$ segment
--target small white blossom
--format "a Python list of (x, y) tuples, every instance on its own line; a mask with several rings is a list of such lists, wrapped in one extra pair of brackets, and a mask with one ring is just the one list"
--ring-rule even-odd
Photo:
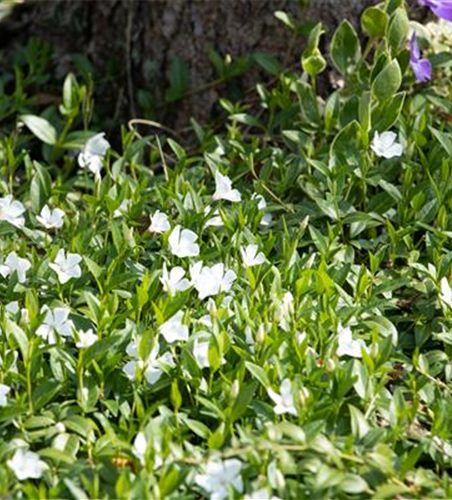
[(210, 344), (208, 340), (202, 340), (196, 339), (193, 345), (193, 355), (197, 363), (200, 368), (208, 368), (210, 365), (208, 356)]
[(371, 147), (377, 156), (382, 157), (389, 159), (397, 156), (401, 156), (403, 152), (403, 149), (401, 144), (397, 142), (397, 135), (391, 131), (387, 131), (380, 134), (376, 131), (371, 144)]
[(242, 462), (237, 459), (228, 459), (223, 461), (219, 459), (212, 459), (205, 465), (203, 473), (195, 475), (195, 480), (196, 484), (206, 491), (210, 500), (222, 500), (231, 498), (230, 493), (231, 488), (240, 493), (243, 493), (244, 485), (241, 475)]
[(78, 331), (78, 337), (79, 339), (77, 343), (76, 342), (76, 347), (81, 348), (88, 348), (94, 344), (98, 339), (98, 336), (94, 333), (92, 329), (88, 329), (86, 332), (82, 330)]
[(13, 195), (8, 195), (3, 198), (0, 198), (0, 221), (6, 221), (13, 225), (17, 227), (23, 227), (25, 224), (25, 219), (23, 216), (24, 212), (26, 211), (22, 203), (17, 200), (13, 200)]
[(237, 276), (234, 271), (226, 269), (223, 263), (215, 264), (213, 267), (203, 266), (202, 262), (198, 262), (190, 267), (190, 272), (193, 285), (198, 292), (201, 301), (207, 297), (216, 295), (221, 292), (228, 292), (231, 288), (234, 281), (236, 280)]
[(298, 413), (294, 405), (292, 390), (292, 385), (290, 379), (284, 379), (281, 384), (280, 389), (280, 394), (279, 394), (271, 389), (268, 389), (268, 394), (275, 404), (274, 411), (277, 414), (281, 414), (288, 413), (297, 416)]
[(48, 467), (46, 463), (42, 461), (36, 453), (19, 448), (15, 453), (12, 459), (6, 461), (8, 466), (13, 472), (18, 480), (20, 481), (28, 479), (39, 479)]
[(7, 404), (7, 396), (11, 390), (9, 386), (2, 384), (0, 384), (0, 407), (6, 406)]
[(442, 277), (440, 284), (441, 289), (439, 297), (442, 304), (452, 309), (452, 290), (446, 277)]
[(108, 149), (110, 149), (110, 144), (105, 138), (105, 133), (99, 133), (88, 140), (85, 144), (82, 151), (79, 155), (78, 160), (80, 167), (89, 169), (94, 174), (99, 175), (103, 165), (103, 160)]
[(165, 370), (175, 365), (173, 357), (169, 352), (165, 353), (161, 356), (159, 356), (159, 346), (157, 343), (154, 347), (146, 360), (144, 361), (138, 357), (138, 349), (136, 340), (133, 340), (128, 346), (126, 350), (129, 355), (130, 355), (136, 358), (130, 361), (124, 366), (122, 370), (130, 380), (135, 381), (137, 377), (138, 370), (144, 370), (144, 375), (148, 383), (152, 385), (158, 381)]
[(42, 209), (39, 216), (37, 214), (36, 218), (41, 225), (48, 229), (54, 229), (52, 228), (58, 229), (63, 226), (65, 213), (64, 211), (58, 208), (51, 210), (47, 204)]
[(189, 332), (189, 328), (182, 323), (183, 313), (182, 311), (179, 311), (159, 327), (159, 331), (168, 343), (172, 343), (178, 341), (184, 341), (188, 340)]
[(174, 228), (169, 237), (169, 241), (170, 249), (171, 253), (176, 256), (181, 258), (198, 256), (200, 251), (199, 245), (195, 243), (198, 237), (192, 230), (182, 229), (179, 225)]
[(62, 249), (60, 249), (57, 254), (54, 263), (50, 263), (49, 266), (57, 273), (60, 283), (64, 284), (73, 278), (77, 278), (81, 277), (81, 269), (79, 265), (82, 259), (80, 255), (73, 253), (67, 253)]
[(116, 210), (114, 210), (113, 215), (114, 218), (118, 218), (127, 214), (130, 209), (132, 205), (132, 200), (128, 199), (124, 199)]
[(212, 207), (208, 206), (204, 209), (204, 214), (206, 217), (212, 215), (205, 223), (205, 227), (220, 227), (224, 226), (224, 224), (218, 209), (216, 209), (212, 211)]
[(361, 358), (363, 349), (367, 351), (367, 347), (365, 343), (362, 339), (354, 340), (352, 336), (352, 332), (350, 327), (343, 328), (340, 323), (338, 326), (338, 347), (336, 353), (339, 356), (348, 356), (357, 358)]
[(255, 491), (249, 494), (245, 495), (244, 500), (280, 500), (280, 498), (270, 494), (266, 488), (262, 488), (260, 489)]
[(241, 202), (241, 196), (240, 192), (236, 189), (232, 189), (232, 182), (230, 178), (222, 174), (217, 170), (215, 174), (215, 179), (216, 189), (213, 198), (214, 201), (221, 200), (225, 200), (233, 202)]
[(57, 338), (56, 334), (57, 334), (64, 338), (71, 336), (74, 326), (72, 320), (69, 319), (70, 309), (66, 307), (58, 307), (51, 310), (45, 306), (43, 308), (46, 312), (43, 322), (37, 329), (36, 334), (51, 344), (55, 344)]
[(132, 451), (134, 455), (140, 462), (143, 467), (145, 463), (145, 456), (147, 448), (147, 442), (145, 434), (143, 432), (139, 432), (136, 436), (134, 440), (133, 447)]
[(183, 268), (178, 266), (174, 267), (168, 272), (166, 264), (163, 265), (162, 274), (160, 280), (163, 286), (164, 291), (174, 296), (177, 291), (185, 291), (191, 286), (190, 281), (186, 278), (184, 278), (185, 272)]
[(11, 252), (7, 257), (3, 265), (0, 266), (0, 274), (4, 277), (11, 275), (15, 272), (17, 273), (17, 278), (20, 283), (24, 283), (26, 280), (26, 275), (27, 271), (31, 268), (31, 263), (27, 259), (21, 258), (15, 252)]
[(154, 214), (149, 217), (151, 222), (150, 226), (148, 230), (152, 233), (159, 234), (166, 232), (170, 229), (170, 224), (168, 219), (168, 215), (164, 213), (157, 210)]
[[(260, 194), (254, 193), (250, 199), (258, 201), (257, 206), (258, 209), (262, 211), (266, 209), (267, 207), (267, 203), (264, 197)], [(264, 213), (261, 220), (260, 225), (264, 226), (268, 226), (271, 222), (272, 221), (272, 217), (271, 213)]]
[(263, 253), (258, 251), (258, 245), (251, 244), (247, 246), (240, 249), (241, 254), (243, 263), (245, 267), (250, 267), (263, 264), (266, 259)]
[(275, 318), (281, 328), (286, 332), (290, 330), (290, 319), (294, 312), (294, 306), (293, 304), (294, 300), (293, 296), (291, 292), (286, 292), (281, 301), (277, 301), (277, 309), (275, 314)]
[(57, 422), (55, 425), (55, 430), (60, 434), (62, 434), (66, 432), (66, 428), (64, 424), (61, 422)]

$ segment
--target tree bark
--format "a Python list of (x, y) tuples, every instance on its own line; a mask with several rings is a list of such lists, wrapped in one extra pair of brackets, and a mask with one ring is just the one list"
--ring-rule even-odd
[[(309, 20), (321, 20), (332, 29), (341, 19), (347, 18), (356, 24), (360, 13), (372, 0), (311, 0), (309, 7), (304, 0), (123, 0), (76, 1), (58, 0), (48, 1), (25, 0), (24, 4), (16, 8), (3, 26), (0, 45), (4, 51), (33, 37), (47, 41), (53, 49), (56, 75), (61, 77), (72, 68), (71, 53), (84, 53), (94, 65), (97, 100), (103, 112), (108, 112), (115, 119), (149, 115), (179, 128), (187, 124), (191, 115), (201, 122), (210, 118), (219, 95), (236, 95), (255, 84), (262, 76), (256, 68), (223, 85), (211, 85), (220, 79), (205, 49), (212, 46), (222, 57), (229, 55), (233, 60), (254, 52), (264, 52), (274, 55), (286, 66), (296, 64), (299, 60), (303, 45), (303, 37), (294, 37), (290, 30), (273, 15), (276, 10), (284, 10), (300, 23)], [(185, 62), (189, 84), (185, 97), (171, 104), (165, 98), (165, 90), (169, 85), (171, 68), (175, 58)]]

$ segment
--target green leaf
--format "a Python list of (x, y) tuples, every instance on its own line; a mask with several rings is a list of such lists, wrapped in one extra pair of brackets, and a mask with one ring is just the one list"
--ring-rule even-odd
[(388, 15), (381, 8), (375, 7), (368, 7), (363, 13), (361, 19), (361, 25), (364, 32), (372, 39), (383, 37), (386, 31), (388, 20)]
[(388, 28), (387, 33), (387, 39), (390, 47), (394, 50), (398, 50), (405, 44), (407, 39), (410, 26), (408, 17), (405, 8), (398, 8), (392, 15), (390, 19)]
[(7, 318), (6, 327), (6, 334), (12, 336), (16, 342), (21, 352), (23, 359), (26, 360), (28, 359), (28, 355), (29, 343), (27, 336), (21, 327), (14, 322)]
[(387, 64), (383, 69), (376, 77), (372, 84), (372, 89), (373, 93), (378, 100), (383, 101), (391, 99), (400, 87), (402, 80), (402, 76), (399, 64), (396, 59)]
[(352, 69), (361, 60), (361, 48), (358, 36), (353, 26), (347, 20), (343, 20), (337, 29), (332, 40), (330, 53), (333, 64), (340, 73), (344, 75), (348, 74)]
[(253, 54), (253, 58), (256, 62), (260, 66), (269, 73), (275, 76), (279, 75), (283, 69), (281, 63), (273, 56), (269, 54), (257, 52)]
[(257, 380), (263, 385), (266, 390), (270, 387), (270, 382), (267, 375), (262, 367), (259, 366), (250, 362), (246, 361), (245, 364), (246, 369), (251, 373), (253, 377)]
[(35, 171), (30, 184), (30, 198), (33, 210), (35, 213), (39, 213), (46, 202), (51, 195), (52, 189), (52, 180), (49, 174), (45, 168), (36, 161), (33, 164)]
[(20, 119), (34, 135), (38, 138), (43, 142), (47, 144), (52, 145), (56, 144), (57, 140), (57, 132), (55, 128), (45, 119), (38, 116), (32, 115), (21, 115)]

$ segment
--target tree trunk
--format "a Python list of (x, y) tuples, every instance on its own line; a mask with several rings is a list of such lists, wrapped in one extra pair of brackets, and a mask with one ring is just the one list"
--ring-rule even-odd
[(93, 63), (98, 105), (115, 119), (147, 115), (179, 128), (187, 124), (191, 115), (202, 122), (212, 116), (213, 106), (219, 95), (238, 95), (255, 83), (263, 75), (255, 68), (227, 82), (223, 81), (208, 56), (207, 48), (212, 47), (223, 58), (228, 55), (233, 61), (252, 53), (261, 52), (272, 54), (287, 66), (298, 63), (305, 38), (293, 34), (273, 13), (278, 10), (287, 11), (299, 24), (311, 20), (322, 20), (330, 29), (345, 17), (356, 23), (360, 12), (372, 0), (311, 0), (310, 6), (302, 6), (308, 2), (301, 0), (163, 0), (41, 1), (25, 0), (24, 4), (16, 8), (3, 26), (0, 43), (3, 49), (22, 43), (32, 37), (46, 40), (53, 50), (57, 76), (62, 76), (72, 69), (73, 60), (69, 55), (81, 52)]

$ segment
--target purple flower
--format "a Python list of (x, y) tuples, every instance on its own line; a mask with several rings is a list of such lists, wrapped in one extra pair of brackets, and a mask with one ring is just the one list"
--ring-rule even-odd
[(420, 50), (416, 40), (416, 35), (417, 34), (413, 33), (410, 43), (410, 63), (414, 73), (417, 81), (422, 83), (432, 79), (432, 66), (429, 60), (425, 59), (421, 59)]
[(419, 3), (428, 7), (432, 10), (433, 13), (439, 17), (452, 22), (452, 0), (418, 0)]

